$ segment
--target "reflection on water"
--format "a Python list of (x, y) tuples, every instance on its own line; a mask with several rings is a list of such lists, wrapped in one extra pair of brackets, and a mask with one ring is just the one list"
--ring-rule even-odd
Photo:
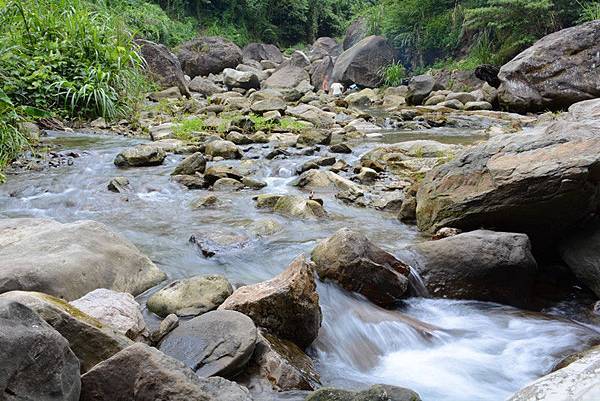
[[(51, 140), (82, 154), (73, 167), (62, 167), (42, 172), (27, 172), (9, 178), (9, 182), (0, 187), (0, 217), (46, 217), (66, 222), (89, 218), (103, 222), (132, 241), (168, 274), (170, 280), (200, 274), (222, 273), (233, 283), (251, 283), (269, 279), (283, 270), (298, 254), (310, 252), (317, 242), (343, 227), (359, 229), (381, 246), (391, 251), (421, 239), (415, 228), (402, 224), (391, 215), (368, 209), (348, 207), (329, 195), (324, 196), (325, 207), (331, 216), (322, 222), (291, 220), (255, 208), (251, 197), (259, 193), (301, 193), (290, 185), (292, 171), (311, 157), (299, 156), (284, 160), (267, 161), (263, 159), (227, 162), (269, 183), (265, 190), (230, 193), (215, 193), (227, 206), (223, 208), (193, 210), (189, 205), (197, 198), (207, 195), (209, 191), (188, 191), (169, 181), (169, 174), (182, 156), (170, 155), (162, 166), (120, 170), (111, 163), (121, 149), (141, 141), (122, 137), (72, 136)], [(409, 299), (395, 311), (382, 310), (356, 295), (349, 294), (329, 284), (319, 283), (324, 320), (320, 335), (310, 351), (317, 360), (324, 384), (360, 389), (371, 383), (386, 383), (410, 387), (419, 392), (425, 400), (502, 400), (512, 392), (544, 373), (564, 354), (582, 348), (595, 334), (593, 330), (562, 320), (526, 314), (514, 309), (491, 304), (418, 298)], [(187, 240), (193, 233), (222, 230), (247, 233), (251, 243), (241, 251), (208, 259), (201, 256)], [(391, 133), (378, 140), (354, 145), (353, 155), (337, 155), (352, 164), (363, 153), (380, 143), (412, 139), (438, 139), (439, 135), (449, 142), (478, 140), (463, 133), (431, 130), (426, 133)], [(260, 237), (252, 232), (251, 224), (266, 219), (276, 220), (283, 229), (272, 236)], [(132, 187), (132, 193), (116, 194), (106, 190), (107, 181), (114, 176), (128, 176)], [(253, 152), (265, 152), (257, 145)], [(144, 303), (148, 293), (138, 299)]]

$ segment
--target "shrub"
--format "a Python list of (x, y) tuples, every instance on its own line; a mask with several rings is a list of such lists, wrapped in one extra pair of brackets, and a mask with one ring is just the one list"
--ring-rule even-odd
[(399, 62), (394, 62), (389, 65), (380, 69), (379, 74), (383, 80), (383, 85), (387, 87), (393, 87), (400, 86), (403, 80), (406, 76), (406, 70), (404, 66)]
[(600, 19), (600, 1), (594, 1), (590, 2), (584, 3), (579, 3), (582, 8), (580, 16), (578, 22), (582, 23), (586, 22)]

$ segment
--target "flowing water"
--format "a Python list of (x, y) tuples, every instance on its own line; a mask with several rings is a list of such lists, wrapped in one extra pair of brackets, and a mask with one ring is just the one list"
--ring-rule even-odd
[[(228, 204), (223, 208), (193, 210), (189, 204), (209, 191), (191, 191), (169, 181), (169, 175), (182, 156), (170, 155), (162, 166), (119, 170), (111, 163), (121, 149), (143, 141), (115, 136), (89, 136), (82, 134), (53, 134), (47, 141), (80, 154), (73, 164), (40, 172), (32, 171), (9, 177), (8, 183), (0, 187), (0, 217), (44, 217), (66, 222), (87, 219), (103, 222), (133, 242), (167, 273), (170, 280), (201, 274), (223, 274), (235, 285), (264, 281), (281, 272), (298, 254), (310, 252), (317, 242), (345, 226), (361, 230), (373, 241), (392, 253), (404, 245), (423, 240), (415, 228), (401, 223), (390, 214), (345, 205), (329, 194), (323, 196), (330, 217), (322, 221), (291, 220), (255, 208), (252, 197), (258, 193), (301, 193), (290, 185), (295, 168), (312, 157), (299, 156), (284, 160), (267, 160), (257, 157), (269, 150), (258, 145), (247, 153), (258, 158), (229, 163), (269, 183), (264, 190), (216, 194)], [(382, 309), (331, 284), (318, 283), (324, 317), (320, 335), (309, 351), (314, 358), (325, 385), (360, 389), (377, 382), (408, 387), (419, 392), (424, 401), (503, 400), (516, 390), (544, 374), (563, 356), (582, 349), (599, 337), (599, 330), (563, 318), (530, 313), (495, 304), (422, 298), (410, 298), (393, 311)], [(248, 235), (252, 240), (243, 250), (206, 259), (188, 241), (192, 233), (223, 232)], [(389, 143), (420, 138), (433, 139), (451, 143), (464, 143), (482, 138), (465, 135), (464, 131), (432, 130), (428, 132), (400, 132), (387, 134), (376, 140), (353, 145), (354, 154), (342, 156), (351, 163), (379, 142)], [(127, 194), (115, 194), (106, 189), (107, 182), (114, 176), (127, 176), (133, 189)], [(263, 237), (252, 234), (254, 226), (268, 220), (280, 222), (281, 230), (272, 236)], [(153, 289), (138, 297), (142, 305)], [(146, 312), (148, 319), (156, 323), (153, 316)]]

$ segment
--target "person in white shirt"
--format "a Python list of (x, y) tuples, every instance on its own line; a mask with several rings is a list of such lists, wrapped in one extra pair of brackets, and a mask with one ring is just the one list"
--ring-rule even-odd
[(332, 84), (329, 89), (329, 94), (338, 97), (342, 96), (344, 90), (344, 86), (340, 83), (338, 82), (336, 82)]

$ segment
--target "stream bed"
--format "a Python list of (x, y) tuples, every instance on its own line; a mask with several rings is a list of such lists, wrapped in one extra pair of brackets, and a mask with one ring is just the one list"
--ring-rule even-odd
[[(0, 217), (30, 217), (51, 218), (63, 222), (87, 219), (99, 221), (125, 236), (151, 258), (172, 280), (201, 274), (222, 274), (236, 286), (267, 280), (284, 270), (297, 255), (310, 252), (317, 242), (343, 227), (361, 230), (375, 243), (392, 253), (404, 245), (424, 240), (416, 228), (399, 222), (393, 214), (346, 205), (330, 194), (321, 194), (330, 218), (320, 221), (293, 220), (255, 208), (252, 197), (259, 193), (303, 193), (291, 185), (296, 167), (315, 156), (296, 156), (286, 159), (267, 160), (260, 156), (268, 150), (260, 144), (247, 154), (256, 155), (256, 159), (220, 163), (234, 165), (267, 182), (268, 186), (261, 191), (211, 192), (227, 203), (224, 208), (192, 209), (189, 204), (210, 191), (191, 191), (169, 180), (169, 175), (183, 156), (171, 154), (161, 166), (120, 170), (112, 163), (116, 153), (143, 140), (117, 136), (53, 133), (46, 141), (78, 154), (73, 164), (37, 172), (25, 171), (8, 177), (8, 182), (0, 187)], [(554, 308), (554, 315), (521, 311), (510, 307), (488, 303), (415, 297), (406, 300), (394, 310), (381, 309), (357, 295), (346, 292), (333, 285), (319, 282), (318, 288), (323, 316), (323, 324), (318, 338), (308, 351), (315, 360), (324, 385), (355, 389), (378, 383), (408, 387), (418, 392), (424, 401), (501, 401), (531, 381), (547, 373), (562, 357), (585, 348), (600, 337), (600, 329), (560, 317), (560, 307)], [(241, 250), (209, 258), (204, 258), (188, 240), (192, 234), (222, 231), (249, 235), (251, 241)], [(353, 154), (340, 156), (351, 163), (374, 146), (419, 138), (464, 144), (473, 139), (457, 133), (436, 131), (428, 133), (394, 132), (377, 139), (353, 144)], [(132, 192), (119, 194), (107, 191), (106, 184), (114, 176), (126, 176), (131, 183)], [(253, 235), (253, 228), (266, 220), (279, 222), (280, 230), (271, 236)], [(142, 306), (155, 287), (138, 298)], [(159, 322), (149, 312), (144, 311), (151, 325)]]

